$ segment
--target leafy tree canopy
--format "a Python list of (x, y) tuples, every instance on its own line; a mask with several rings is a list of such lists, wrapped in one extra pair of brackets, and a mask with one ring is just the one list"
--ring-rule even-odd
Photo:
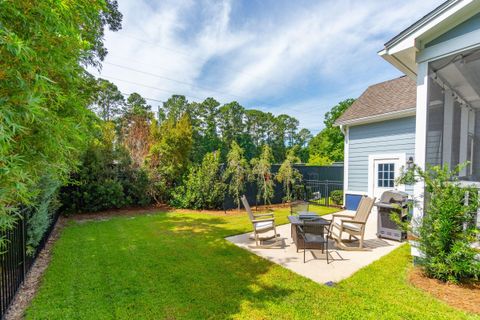
[(87, 66), (99, 67), (107, 52), (103, 42), (104, 30), (107, 26), (112, 31), (120, 30), (122, 16), (118, 9), (117, 2), (112, 0), (42, 1), (6, 0), (0, 2), (0, 169), (0, 229), (12, 226), (13, 217), (19, 204), (30, 205), (39, 192), (39, 182), (42, 177), (48, 174), (51, 179), (60, 180), (65, 179), (78, 161), (79, 153), (85, 146), (89, 139), (92, 125), (96, 120), (87, 107), (94, 99), (94, 89), (92, 85), (92, 77), (83, 69)]
[(344, 155), (344, 136), (339, 127), (334, 126), (335, 121), (342, 115), (345, 110), (351, 106), (355, 100), (353, 99), (347, 99), (342, 101), (335, 106), (328, 112), (325, 115), (325, 121), (324, 119), (325, 128), (314, 137), (310, 141), (308, 146), (311, 159), (308, 163), (317, 162), (323, 161), (328, 162), (343, 161)]

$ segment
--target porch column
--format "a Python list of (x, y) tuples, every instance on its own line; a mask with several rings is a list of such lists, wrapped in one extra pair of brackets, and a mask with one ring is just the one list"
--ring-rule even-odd
[(442, 161), (443, 166), (447, 166), (451, 169), (452, 157), (452, 149), (453, 129), (454, 107), (454, 99), (451, 90), (445, 90), (444, 95), (444, 116), (443, 139), (443, 148), (442, 155), (443, 163)]
[[(425, 170), (426, 148), (427, 124), (428, 89), (429, 78), (428, 75), (428, 62), (422, 62), (418, 64), (417, 73), (417, 89), (416, 112), (416, 123), (415, 146), (415, 164)], [(415, 233), (416, 228), (420, 225), (423, 214), (424, 200), (424, 184), (422, 180), (414, 185), (414, 197), (416, 202), (414, 207), (412, 223), (413, 230)], [(418, 256), (419, 252), (414, 251), (416, 250), (412, 245), (412, 255)]]
[[(468, 160), (468, 145), (469, 123), (469, 108), (463, 105), (462, 104), (461, 111), (461, 115), (460, 134), (459, 163), (463, 164)], [(461, 177), (467, 175), (467, 167), (464, 167), (459, 174)]]

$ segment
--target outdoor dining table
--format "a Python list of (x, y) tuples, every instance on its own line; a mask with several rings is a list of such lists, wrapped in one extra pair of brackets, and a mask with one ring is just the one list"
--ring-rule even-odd
[[(298, 250), (299, 248), (303, 249), (304, 243), (303, 239), (297, 235), (297, 227), (298, 225), (302, 226), (304, 221), (309, 221), (309, 230), (305, 230), (306, 232), (315, 234), (324, 235), (325, 228), (329, 228), (331, 221), (326, 219), (319, 216), (315, 217), (310, 217), (307, 219), (303, 219), (296, 215), (292, 215), (287, 217), (291, 224), (291, 236)], [(323, 244), (317, 243), (310, 243), (312, 244), (307, 244), (306, 249), (322, 249)]]

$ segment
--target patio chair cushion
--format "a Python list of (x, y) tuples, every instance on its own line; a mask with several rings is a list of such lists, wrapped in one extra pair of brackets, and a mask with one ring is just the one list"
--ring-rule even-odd
[(274, 224), (273, 221), (265, 221), (261, 222), (256, 222), (255, 225), (255, 229), (258, 231), (262, 230), (269, 229), (273, 228)]
[[(353, 223), (345, 222), (344, 221), (343, 226), (344, 229), (353, 231), (358, 232), (361, 230), (361, 226)], [(336, 228), (341, 229), (342, 226), (341, 223), (339, 223), (335, 222), (335, 227), (338, 227)]]
[(361, 230), (361, 226), (360, 225), (347, 222), (345, 222), (343, 223), (344, 229), (360, 232), (359, 231)]

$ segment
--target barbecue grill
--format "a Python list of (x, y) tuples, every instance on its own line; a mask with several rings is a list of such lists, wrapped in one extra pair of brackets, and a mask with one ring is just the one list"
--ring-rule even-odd
[(378, 226), (377, 235), (378, 237), (401, 241), (406, 239), (406, 233), (398, 226), (396, 222), (392, 221), (391, 216), (392, 213), (398, 215), (401, 221), (406, 221), (408, 214), (408, 195), (407, 193), (395, 190), (390, 190), (383, 193), (380, 199), (375, 205), (377, 207), (378, 217)]

